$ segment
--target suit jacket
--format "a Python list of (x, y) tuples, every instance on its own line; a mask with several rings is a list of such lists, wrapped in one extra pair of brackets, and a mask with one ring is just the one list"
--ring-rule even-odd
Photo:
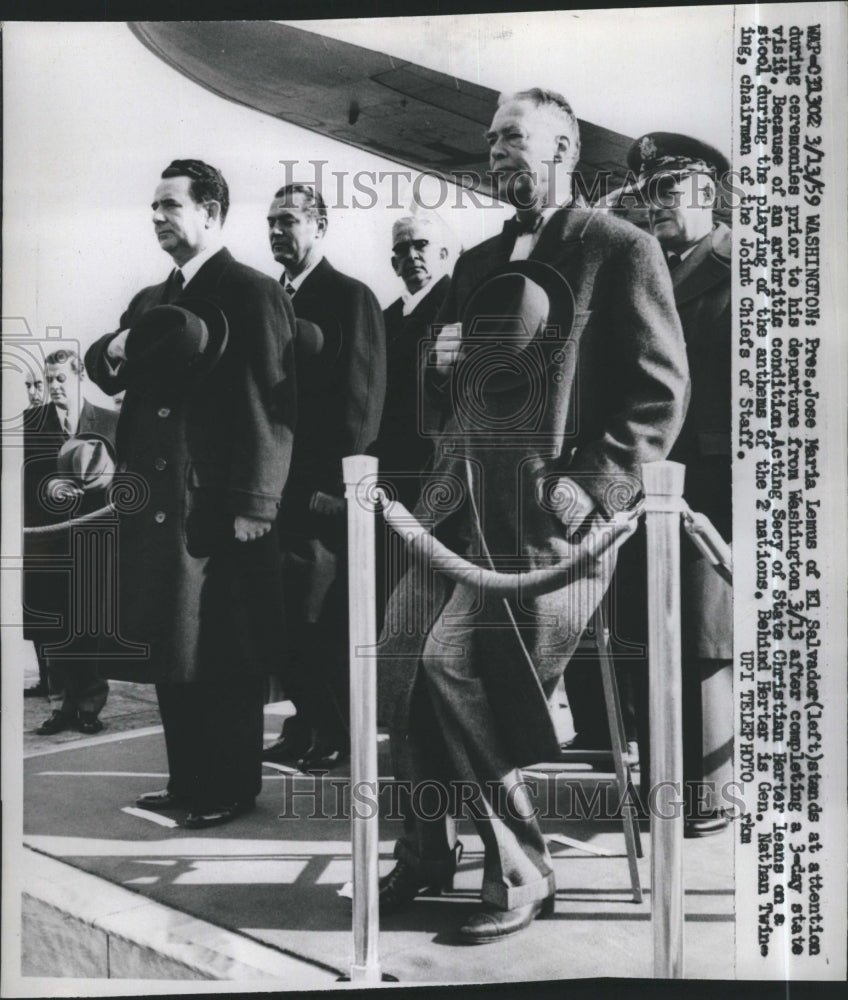
[[(675, 301), (682, 324), (691, 374), (691, 398), (683, 428), (669, 457), (686, 465), (685, 497), (692, 509), (707, 515), (726, 541), (732, 539), (731, 411), (731, 233), (721, 222), (672, 273)], [(682, 623), (684, 647), (693, 656), (714, 659), (732, 659), (732, 588), (711, 567), (688, 540), (684, 539), (682, 553)]]
[[(665, 262), (655, 238), (604, 213), (575, 207), (555, 212), (543, 230), (530, 258), (550, 264), (566, 280), (574, 299), (574, 323), (552, 343), (538, 344), (547, 361), (543, 381), (487, 397), (484, 384), (480, 406), (502, 415), (523, 414), (531, 401), (538, 416), (532, 432), (503, 428), (486, 438), (464, 433), (460, 411), (452, 412), (458, 386), (433, 384), (433, 398), (442, 400), (444, 438), (437, 445), (431, 484), (441, 486), (442, 502), (429, 509), (419, 500), (418, 515), (429, 518), (436, 534), (475, 558), (487, 551), (501, 568), (529, 569), (560, 561), (573, 547), (547, 500), (558, 476), (572, 476), (593, 498), (602, 517), (635, 500), (641, 464), (666, 457), (679, 431), (685, 410), (688, 381), (685, 348)], [(502, 603), (481, 594), (471, 655), (476, 657), (511, 760), (518, 765), (549, 758), (557, 746), (546, 699), (554, 687), (587, 622), (610, 580), (612, 557), (585, 566), (580, 576), (561, 590), (513, 607), (514, 626)], [(383, 719), (401, 731), (408, 725), (410, 698), (429, 627), (443, 602), (437, 582), (430, 608), (424, 595), (418, 601), (425, 627), (392, 629), (405, 615), (392, 605), (403, 600), (403, 580), (390, 601), (379, 674)], [(509, 260), (510, 244), (499, 235), (459, 257), (439, 321), (458, 322), (473, 291), (488, 274)]]
[[(70, 530), (45, 535), (25, 536), (23, 588), (24, 612), (24, 637), (38, 643), (59, 643), (68, 630), (68, 572), (65, 564), (70, 557)], [(58, 452), (68, 439), (54, 404), (48, 403), (24, 411), (24, 437), (23, 502), (24, 524), (28, 527), (55, 524), (100, 508), (105, 502), (105, 490), (89, 491), (65, 505), (51, 505), (40, 490), (43, 482), (56, 474)], [(114, 449), (118, 414), (83, 400), (74, 437), (101, 437)], [(59, 616), (60, 620), (51, 627), (46, 615)]]
[[(295, 321), (289, 300), (276, 281), (236, 261), (224, 248), (205, 262), (174, 304), (179, 305), (184, 297), (203, 297), (217, 304), (228, 320), (229, 338), (222, 358), (202, 380), (166, 396), (135, 382), (132, 361), (113, 371), (105, 353), (114, 333), (101, 337), (87, 352), (86, 365), (92, 380), (110, 395), (127, 389), (118, 424), (117, 453), (120, 470), (126, 473), (126, 494), (120, 528), (118, 625), (123, 639), (149, 646), (149, 656), (140, 662), (121, 660), (108, 665), (110, 676), (145, 682), (184, 682), (212, 676), (225, 677), (270, 671), (284, 654), (281, 614), (282, 596), (275, 531), (251, 543), (236, 542), (232, 531), (235, 514), (274, 521), (288, 473), (296, 409), (293, 333)], [(147, 311), (165, 301), (168, 281), (139, 291), (120, 320), (119, 330), (129, 328)]]
[(429, 462), (433, 452), (432, 439), (421, 433), (421, 397), (422, 391), (420, 357), (422, 342), (429, 338), (430, 328), (443, 302), (450, 282), (446, 274), (432, 286), (409, 315), (403, 316), (403, 300), (399, 297), (384, 313), (387, 364), (386, 397), (378, 438), (374, 449), (380, 463), (380, 475), (391, 483), (402, 503), (411, 509), (419, 492), (419, 475)]
[(365, 284), (336, 270), (327, 260), (322, 258), (291, 299), (295, 315), (320, 326), (324, 342), (318, 354), (297, 348), (299, 415), (291, 469), (279, 522), (282, 529), (310, 536), (335, 535), (326, 515), (312, 513), (308, 507), (316, 490), (341, 498), (344, 494), (341, 459), (346, 456), (366, 453), (377, 436), (385, 392), (385, 345), (383, 321), (377, 300)]

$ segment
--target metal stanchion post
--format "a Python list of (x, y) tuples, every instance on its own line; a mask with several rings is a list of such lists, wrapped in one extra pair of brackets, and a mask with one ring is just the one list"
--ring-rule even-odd
[(683, 978), (683, 815), (682, 704), (680, 605), (680, 525), (685, 466), (671, 462), (656, 462), (642, 466), (645, 502), (647, 541), (647, 582), (649, 638), (649, 725), (651, 737), (651, 772), (650, 776), (652, 923), (654, 975), (659, 978)]
[[(378, 898), (379, 816), (376, 806), (378, 789), (376, 692), (376, 596), (375, 505), (372, 495), (378, 464), (377, 459), (369, 456), (353, 456), (343, 459), (343, 474), (346, 488), (348, 535), (349, 633), (351, 754), (351, 824), (353, 879), (353, 961), (350, 968), (350, 981), (364, 984), (380, 983), (382, 979), (378, 954), (379, 918)], [(352, 794), (355, 787), (361, 795)]]

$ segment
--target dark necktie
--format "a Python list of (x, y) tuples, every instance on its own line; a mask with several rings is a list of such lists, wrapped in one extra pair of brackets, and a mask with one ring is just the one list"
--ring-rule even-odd
[(281, 281), (284, 287), (284, 290), (291, 299), (295, 294), (297, 290), (291, 283), (285, 275), (282, 276)]
[(177, 268), (172, 273), (169, 278), (168, 286), (166, 290), (165, 300), (166, 304), (170, 304), (176, 300), (182, 292), (185, 284), (184, 276), (181, 270)]
[(670, 272), (673, 272), (682, 262), (682, 257), (676, 253), (672, 252), (667, 255), (667, 264)]

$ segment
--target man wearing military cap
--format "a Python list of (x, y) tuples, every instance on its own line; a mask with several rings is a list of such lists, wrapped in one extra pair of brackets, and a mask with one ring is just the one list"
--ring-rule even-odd
[[(691, 397), (683, 428), (668, 458), (686, 465), (684, 497), (691, 508), (706, 515), (726, 540), (731, 539), (731, 248), (729, 228), (714, 217), (729, 162), (718, 150), (694, 137), (654, 131), (634, 141), (626, 160), (646, 201), (651, 230), (663, 248), (671, 273), (675, 302), (683, 328), (691, 376)], [(715, 792), (732, 779), (732, 594), (730, 585), (716, 573), (688, 539), (683, 539), (681, 594), (684, 696), (684, 768), (689, 798), (685, 831), (687, 837), (704, 836), (724, 829), (729, 821)], [(644, 594), (645, 550), (642, 530), (621, 551), (614, 583), (617, 632), (622, 638), (644, 644), (647, 640), (646, 609), (633, 599)], [(646, 683), (637, 684), (643, 778), (648, 774)]]
[(275, 523), (291, 455), (295, 409), (293, 347), (294, 313), (279, 283), (235, 261), (223, 244), (222, 229), (229, 206), (228, 186), (218, 170), (198, 160), (176, 160), (162, 173), (151, 207), (156, 239), (177, 265), (166, 281), (138, 292), (122, 318), (118, 332), (103, 335), (87, 352), (86, 363), (92, 378), (109, 396), (127, 390), (116, 433), (119, 467), (139, 489), (138, 508), (120, 519), (118, 632), (125, 641), (150, 650), (146, 657), (109, 661), (109, 676), (156, 684), (170, 771), (168, 789), (142, 795), (137, 804), (147, 809), (188, 809), (185, 826), (198, 829), (227, 822), (252, 808), (261, 787), (264, 677), (286, 653), (281, 618), (282, 594)]

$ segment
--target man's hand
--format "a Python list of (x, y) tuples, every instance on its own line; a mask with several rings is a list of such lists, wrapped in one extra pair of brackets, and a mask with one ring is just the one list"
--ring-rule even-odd
[(236, 539), (241, 542), (257, 540), (271, 530), (272, 522), (247, 516), (240, 515), (236, 515), (234, 521), (234, 531)]
[(312, 495), (309, 506), (311, 511), (326, 515), (337, 515), (345, 512), (345, 501), (341, 498), (332, 495), (319, 490), (316, 490)]
[(123, 330), (114, 337), (108, 344), (106, 348), (106, 355), (114, 361), (122, 361), (126, 360), (125, 346), (129, 330)]
[(554, 496), (559, 500), (555, 513), (566, 528), (566, 536), (569, 541), (573, 540), (575, 535), (582, 529), (597, 507), (595, 501), (575, 480), (568, 477), (561, 477), (557, 480), (554, 490)]

